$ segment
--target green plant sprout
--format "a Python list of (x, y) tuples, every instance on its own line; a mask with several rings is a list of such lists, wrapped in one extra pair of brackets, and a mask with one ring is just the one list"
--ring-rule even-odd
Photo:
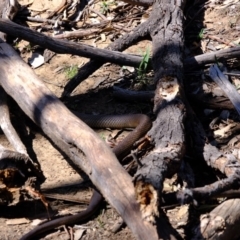
[(25, 50), (28, 52), (32, 52), (34, 49), (34, 47), (30, 44), (29, 44), (25, 46)]
[(198, 33), (198, 38), (201, 39), (203, 39), (204, 35), (204, 29), (205, 31), (204, 27), (203, 30), (202, 28), (199, 34)]
[(104, 133), (100, 133), (100, 138), (104, 140), (105, 142), (106, 139), (106, 135), (105, 137)]
[(137, 73), (138, 79), (143, 80), (145, 77), (147, 71), (148, 63), (149, 65), (150, 53), (150, 48), (149, 46), (145, 49), (147, 50), (143, 53), (142, 54), (143, 57), (141, 62), (140, 63), (139, 67), (137, 69)]
[(100, 6), (101, 10), (101, 13), (105, 15), (108, 11), (109, 13), (110, 8), (109, 7), (110, 5), (114, 5), (116, 3), (114, 1), (110, 2), (103, 0)]
[(73, 65), (73, 66), (66, 67), (65, 70), (66, 77), (69, 79), (73, 78), (75, 75), (76, 77), (76, 75), (78, 71), (78, 66), (77, 65)]

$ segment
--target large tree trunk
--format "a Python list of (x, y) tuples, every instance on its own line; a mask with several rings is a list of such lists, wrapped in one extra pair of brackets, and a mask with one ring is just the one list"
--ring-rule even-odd
[(5, 90), (19, 105), (26, 114), (37, 124), (41, 127), (44, 132), (60, 149), (66, 153), (75, 165), (85, 171), (93, 182), (108, 201), (119, 213), (138, 239), (149, 239), (149, 235), (153, 239), (158, 239), (156, 229), (150, 224), (142, 219), (138, 204), (135, 198), (134, 188), (130, 177), (118, 162), (115, 156), (106, 144), (97, 136), (95, 132), (73, 115), (56, 96), (53, 95), (28, 66), (8, 44), (4, 43), (0, 43), (0, 81), (2, 86)]

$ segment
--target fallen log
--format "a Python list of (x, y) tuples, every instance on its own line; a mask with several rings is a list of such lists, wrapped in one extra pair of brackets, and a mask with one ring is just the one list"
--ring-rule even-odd
[(104, 59), (107, 61), (119, 64), (133, 66), (138, 67), (141, 61), (142, 61), (142, 57), (137, 55), (130, 55), (115, 51), (111, 51), (106, 49), (101, 49), (97, 48), (84, 44), (76, 43), (69, 41), (56, 39), (51, 37), (49, 37), (36, 31), (34, 31), (26, 27), (21, 26), (15, 23), (14, 23), (7, 19), (0, 19), (0, 31), (1, 31), (11, 36), (22, 38), (28, 41), (41, 46), (57, 53), (66, 53), (80, 56), (90, 58)]
[[(183, 156), (185, 152), (185, 139), (184, 132), (185, 106), (182, 82), (183, 68), (182, 56), (183, 52), (183, 32), (182, 28), (184, 1), (179, 1), (176, 7), (176, 2), (172, 1), (163, 0), (161, 1), (156, 1), (153, 7), (151, 19), (153, 20), (149, 27), (150, 34), (153, 42), (153, 56), (152, 61), (155, 77), (156, 89), (154, 99), (154, 111), (156, 115), (156, 119), (153, 123), (152, 129), (148, 133), (154, 146), (153, 150), (142, 160), (142, 166), (140, 166), (134, 177), (134, 181), (138, 199), (141, 205), (143, 216), (150, 221), (154, 222), (159, 213), (159, 208), (162, 189), (164, 179), (171, 176), (178, 171)], [(164, 18), (161, 17), (161, 13), (165, 13)], [(148, 197), (148, 201), (144, 200)]]
[(221, 61), (226, 60), (232, 58), (239, 58), (240, 56), (240, 47), (236, 46), (238, 47), (234, 47), (226, 49), (220, 50), (213, 52), (209, 53), (205, 53), (197, 56), (188, 58), (184, 61), (184, 65), (187, 66), (193, 66), (191, 67), (199, 66), (216, 62), (217, 61)]
[(195, 234), (194, 239), (208, 239), (210, 240), (215, 239), (222, 240), (235, 239), (239, 239), (240, 233), (239, 225), (240, 221), (240, 217), (239, 215), (240, 211), (239, 206), (240, 208), (240, 199), (232, 199), (226, 201), (222, 203), (209, 213), (202, 215), (200, 220), (201, 224), (193, 230)]
[[(235, 188), (239, 188), (239, 169), (240, 165), (238, 160), (236, 158), (231, 152), (222, 152), (214, 146), (208, 143), (207, 135), (204, 130), (202, 125), (196, 116), (189, 110), (190, 116), (187, 123), (188, 128), (187, 129), (191, 131), (191, 136), (192, 146), (196, 155), (196, 159), (200, 160), (204, 159), (208, 166), (219, 171), (228, 177), (227, 178), (216, 182), (210, 185), (202, 186), (201, 192), (203, 199), (207, 199), (209, 197), (219, 195), (221, 192)], [(211, 239), (232, 239), (229, 234), (229, 238), (225, 238), (229, 232), (238, 232), (238, 224), (239, 223), (235, 224), (234, 219), (236, 215), (234, 213), (233, 220), (233, 224), (228, 224), (228, 215), (226, 212), (219, 218), (215, 218), (215, 215), (208, 220), (201, 218), (201, 219), (195, 228), (196, 229), (194, 239), (204, 239), (206, 238)], [(219, 228), (218, 224), (214, 225), (214, 221), (218, 219), (221, 220), (223, 228)], [(216, 210), (221, 208), (221, 204)], [(221, 235), (226, 236), (223, 238), (221, 238)], [(227, 219), (224, 219), (225, 216)]]
[[(11, 122), (9, 110), (7, 102), (7, 95), (3, 88), (0, 85), (0, 125), (1, 129), (12, 146), (15, 151), (10, 150), (0, 145), (0, 205), (13, 205), (17, 204), (21, 201), (34, 198), (36, 197), (31, 194), (26, 194), (30, 188), (34, 194), (42, 181), (45, 179), (39, 167), (32, 160), (28, 155), (27, 150), (14, 128)], [(15, 0), (11, 1), (7, 0), (0, 1), (0, 18), (10, 19), (14, 18), (15, 15), (20, 7), (19, 3)], [(4, 42), (6, 39), (6, 34), (0, 31), (0, 42)]]
[(52, 94), (50, 90), (43, 84), (29, 67), (9, 45), (5, 43), (0, 43), (0, 81), (2, 86), (5, 90), (18, 104), (25, 113), (37, 124), (41, 127), (44, 132), (61, 150), (67, 154), (75, 166), (85, 171), (89, 176), (92, 181), (108, 201), (118, 212), (138, 239), (149, 239), (149, 235), (153, 239), (158, 239), (155, 227), (143, 220), (135, 196), (134, 188), (130, 177), (118, 162), (116, 158), (107, 145), (97, 136), (95, 132), (82, 122), (70, 112), (58, 98)]

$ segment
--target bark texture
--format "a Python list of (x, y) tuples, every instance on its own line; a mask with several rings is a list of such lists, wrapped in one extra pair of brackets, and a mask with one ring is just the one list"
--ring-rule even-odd
[(195, 235), (194, 239), (210, 239), (208, 240), (216, 239), (220, 240), (239, 239), (240, 234), (240, 230), (239, 226), (240, 222), (240, 199), (232, 199), (226, 201), (221, 204), (208, 214), (201, 216), (201, 225), (197, 228), (194, 229)]
[(21, 26), (10, 21), (6, 19), (0, 19), (0, 31), (4, 32), (11, 36), (19, 37), (38, 45), (51, 50), (58, 53), (65, 53), (87, 57), (91, 58), (92, 57), (100, 59), (104, 59), (107, 61), (120, 64), (133, 66), (137, 67), (140, 63), (142, 59), (140, 56), (124, 54), (119, 52), (115, 52), (108, 50), (104, 49), (100, 49), (84, 44), (76, 43), (52, 38), (32, 30), (26, 27)]
[(184, 1), (164, 0), (157, 0), (154, 5), (151, 17), (152, 21), (149, 29), (153, 44), (153, 53), (152, 62), (155, 75), (156, 88), (154, 100), (154, 111), (156, 115), (156, 120), (154, 121), (152, 129), (148, 133), (154, 145), (154, 148), (149, 155), (142, 160), (142, 165), (137, 172), (134, 179), (137, 194), (144, 217), (150, 221), (154, 221), (154, 217), (158, 215), (158, 206), (164, 178), (171, 175), (177, 171), (185, 151), (185, 145), (184, 128), (183, 124), (185, 116), (185, 106), (183, 100), (182, 78), (183, 66), (182, 58), (183, 50), (183, 33), (182, 26)]
[[(5, 90), (19, 105), (22, 109), (35, 123), (39, 125), (48, 137), (61, 149), (65, 152), (77, 167), (85, 171), (104, 196), (109, 202), (119, 213), (138, 239), (149, 239), (149, 235), (153, 239), (158, 239), (156, 229), (147, 222), (142, 220), (141, 214), (139, 210), (139, 204), (136, 202), (134, 190), (131, 178), (121, 166), (112, 152), (96, 134), (96, 133), (72, 114), (46, 87), (37, 77), (27, 64), (22, 61), (22, 60), (9, 45), (2, 43), (0, 46), (0, 77), (1, 85)], [(91, 151), (94, 145), (95, 151)], [(58, 120), (61, 115), (61, 121)]]

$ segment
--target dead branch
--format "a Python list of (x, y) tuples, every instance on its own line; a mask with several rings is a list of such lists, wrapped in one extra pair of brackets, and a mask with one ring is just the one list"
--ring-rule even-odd
[[(204, 107), (211, 109), (227, 109), (231, 110), (235, 108), (234, 107), (230, 100), (225, 96), (224, 92), (223, 91), (223, 96), (213, 96), (213, 92), (207, 93), (200, 93), (202, 92), (195, 94), (189, 93), (187, 95), (188, 99), (198, 105)], [(147, 102), (152, 101), (152, 100), (154, 96), (154, 91), (134, 91), (117, 87), (114, 86), (113, 89), (113, 93), (112, 93), (115, 98), (120, 99), (123, 101), (127, 99), (128, 102)]]
[[(240, 47), (234, 47), (236, 48), (232, 48), (216, 51), (212, 53), (207, 53), (199, 55), (194, 57), (190, 57), (184, 60), (183, 62), (185, 67), (189, 66), (190, 67), (195, 67), (211, 63), (216, 61), (216, 59), (221, 60), (234, 58), (240, 56)], [(71, 93), (77, 86), (79, 84), (95, 71), (105, 62), (99, 63), (97, 61), (91, 60), (92, 63), (89, 62), (82, 67), (79, 71), (76, 77), (69, 81), (65, 87), (63, 94), (63, 97)], [(141, 34), (141, 33), (140, 29), (144, 29), (142, 30), (144, 34), (145, 35), (149, 34), (148, 33), (146, 25), (150, 25), (151, 21), (147, 21), (143, 27), (144, 23), (140, 25), (134, 30), (134, 34)], [(118, 51), (125, 50), (122, 48), (116, 48), (108, 46), (113, 50)], [(129, 42), (128, 38), (126, 42), (126, 43), (133, 44), (133, 42)], [(124, 40), (122, 39), (118, 39), (122, 41)], [(128, 37), (127, 33), (125, 36)], [(1, 31), (1, 27), (0, 25), (0, 29)]]
[(125, 2), (133, 5), (144, 6), (151, 6), (153, 3), (153, 1), (149, 0), (122, 0)]
[(239, 115), (240, 113), (240, 96), (237, 90), (236, 89), (228, 80), (220, 70), (216, 64), (215, 64), (211, 66), (209, 70), (210, 77), (211, 77), (213, 81), (215, 81), (222, 90), (227, 96), (228, 97), (235, 108), (237, 111)]
[[(182, 60), (183, 38), (182, 26), (184, 1), (180, 1), (177, 7), (173, 1), (156, 1), (153, 7), (152, 16), (153, 21), (149, 27), (151, 36), (153, 41), (153, 67), (155, 75), (156, 88), (154, 100), (154, 111), (157, 117), (153, 124), (152, 128), (148, 133), (154, 145), (154, 148), (149, 155), (142, 160), (142, 165), (135, 174), (134, 179), (137, 197), (141, 205), (143, 216), (147, 219), (154, 221), (154, 217), (159, 215), (158, 209), (162, 188), (163, 181), (165, 177), (175, 173), (178, 169), (185, 151), (184, 138), (184, 131), (183, 124), (185, 116), (185, 108), (183, 100), (182, 78), (183, 66)], [(164, 20), (160, 16), (160, 11), (165, 13)], [(143, 200), (148, 197), (149, 201)]]
[[(0, 56), (0, 79), (2, 86), (5, 90), (19, 105), (22, 109), (35, 123), (39, 125), (48, 137), (53, 140), (56, 145), (70, 157), (75, 166), (85, 171), (93, 182), (110, 203), (119, 213), (138, 239), (149, 239), (149, 235), (153, 239), (158, 239), (156, 229), (151, 225), (142, 219), (138, 204), (135, 199), (135, 194), (131, 178), (121, 166), (112, 152), (96, 134), (96, 133), (72, 114), (45, 86), (28, 66), (8, 44), (2, 42)], [(62, 116), (60, 122), (58, 116)], [(95, 151), (91, 151), (94, 145)]]
[(214, 239), (223, 240), (234, 239), (238, 239), (240, 235), (240, 231), (239, 227), (240, 221), (240, 208), (239, 210), (240, 204), (240, 199), (232, 199), (223, 202), (213, 210), (210, 213), (202, 215), (200, 220), (202, 224), (194, 229), (195, 235), (195, 239), (210, 239), (210, 240)]
[(7, 99), (6, 101), (7, 96), (5, 92), (1, 86), (0, 88), (0, 126), (1, 128), (8, 140), (16, 151), (23, 154), (28, 155), (27, 152), (26, 148), (23, 144), (14, 128), (13, 127), (10, 120), (9, 109), (8, 110)]
[(104, 49), (100, 49), (93, 47), (89, 46), (85, 44), (70, 42), (71, 41), (60, 40), (50, 37), (44, 35), (36, 31), (34, 31), (26, 27), (21, 26), (10, 21), (6, 19), (0, 19), (0, 31), (1, 31), (11, 36), (19, 37), (35, 44), (37, 44), (43, 47), (53, 51), (57, 53), (65, 53), (82, 56), (82, 57), (103, 59), (110, 62), (125, 65), (133, 66), (137, 66), (141, 63), (142, 57), (134, 55), (125, 54)]
[(89, 29), (83, 29), (74, 31), (66, 32), (62, 33), (64, 34), (59, 34), (55, 36), (54, 37), (54, 38), (59, 39), (69, 38), (70, 39), (77, 38), (79, 39), (84, 37), (87, 36), (98, 33), (102, 32), (100, 28), (91, 28)]
[[(87, 45), (74, 43), (62, 40), (58, 40), (53, 38), (48, 37), (40, 33), (31, 30), (25, 27), (20, 26), (11, 22), (7, 20), (0, 19), (0, 31), (8, 34), (13, 36), (20, 37), (26, 40), (44, 47), (58, 53), (67, 53), (87, 57), (93, 57), (101, 58), (106, 60), (103, 62), (94, 60), (94, 63), (88, 63), (85, 65), (83, 70), (79, 71), (78, 75), (71, 81), (66, 85), (63, 96), (70, 92), (82, 81), (95, 71), (106, 61), (107, 61), (119, 64), (134, 66), (139, 66), (142, 58), (140, 56), (125, 54), (109, 51), (102, 49), (96, 49)], [(234, 48), (224, 50), (220, 50), (213, 53), (208, 53), (184, 60), (184, 66), (197, 66), (213, 62), (217, 59), (226, 59), (238, 57), (240, 54), (239, 46)], [(126, 48), (131, 45), (138, 40), (147, 35), (149, 28), (147, 27), (151, 21), (147, 21), (139, 26), (133, 31), (137, 34), (130, 35), (126, 35), (121, 39), (110, 45), (109, 48), (115, 51), (120, 51)], [(79, 76), (83, 76), (80, 80)], [(98, 64), (96, 66), (96, 61)]]
[(235, 174), (233, 174), (227, 178), (215, 182), (211, 184), (206, 185), (202, 187), (193, 188), (191, 189), (187, 189), (181, 190), (177, 192), (169, 194), (168, 199), (172, 198), (171, 199), (171, 201), (175, 201), (175, 203), (183, 204), (192, 203), (198, 204), (198, 202), (206, 201), (206, 200), (211, 198), (215, 198), (226, 191), (230, 190), (234, 188), (239, 188), (239, 173), (235, 171)]
[(221, 172), (225, 175), (229, 177), (236, 174), (237, 177), (238, 175), (238, 169), (240, 165), (234, 155), (229, 153), (224, 153), (219, 150), (214, 146), (208, 143), (207, 140), (207, 136), (205, 132), (201, 123), (191, 110), (188, 112), (191, 114), (187, 122), (188, 129), (192, 129), (190, 130), (195, 134), (191, 134), (194, 150), (195, 148), (196, 155), (199, 158), (204, 159), (208, 166), (209, 166)]
[[(28, 155), (26, 148), (20, 139), (11, 122), (10, 119), (9, 109), (7, 103), (7, 96), (3, 88), (0, 85), (0, 126), (8, 140), (15, 150), (16, 151), (12, 151), (7, 149), (0, 145), (0, 177), (1, 193), (0, 200), (1, 204), (17, 204), (21, 200), (26, 199), (24, 194), (22, 190), (26, 187), (31, 185), (34, 187), (39, 187), (40, 182), (42, 182), (43, 176), (41, 171), (36, 164), (35, 165)], [(20, 6), (16, 0), (12, 1), (3, 0), (0, 4), (0, 17), (4, 18), (8, 18), (12, 19), (15, 15), (20, 7)], [(1, 32), (0, 31), (0, 42), (6, 41), (5, 40), (6, 35)]]
[[(189, 113), (191, 114), (191, 118), (187, 121), (187, 129), (191, 129), (190, 131), (195, 134), (191, 134), (194, 150), (196, 154), (196, 158), (200, 157), (206, 161), (207, 165), (221, 172), (227, 176), (227, 178), (221, 181), (219, 181), (210, 185), (212, 187), (207, 186), (203, 187), (201, 191), (209, 192), (205, 196), (209, 195), (210, 196), (218, 195), (222, 191), (236, 187), (238, 187), (239, 181), (239, 169), (240, 165), (238, 161), (233, 154), (229, 153), (225, 153), (220, 151), (214, 146), (208, 143), (207, 142), (207, 136), (204, 130), (202, 125), (195, 115), (194, 115), (189, 108)], [(199, 229), (205, 224), (205, 220), (202, 218), (197, 228)], [(225, 231), (229, 232), (229, 225), (225, 225)], [(195, 238), (199, 237), (199, 232), (197, 232)], [(236, 230), (231, 229), (234, 231)]]
[(236, 58), (240, 57), (240, 47), (232, 47), (234, 48), (230, 48), (217, 51), (211, 53), (207, 53), (199, 55), (194, 57), (188, 58), (184, 60), (184, 65), (189, 66), (199, 66), (212, 63), (218, 61), (226, 60), (232, 58)]

